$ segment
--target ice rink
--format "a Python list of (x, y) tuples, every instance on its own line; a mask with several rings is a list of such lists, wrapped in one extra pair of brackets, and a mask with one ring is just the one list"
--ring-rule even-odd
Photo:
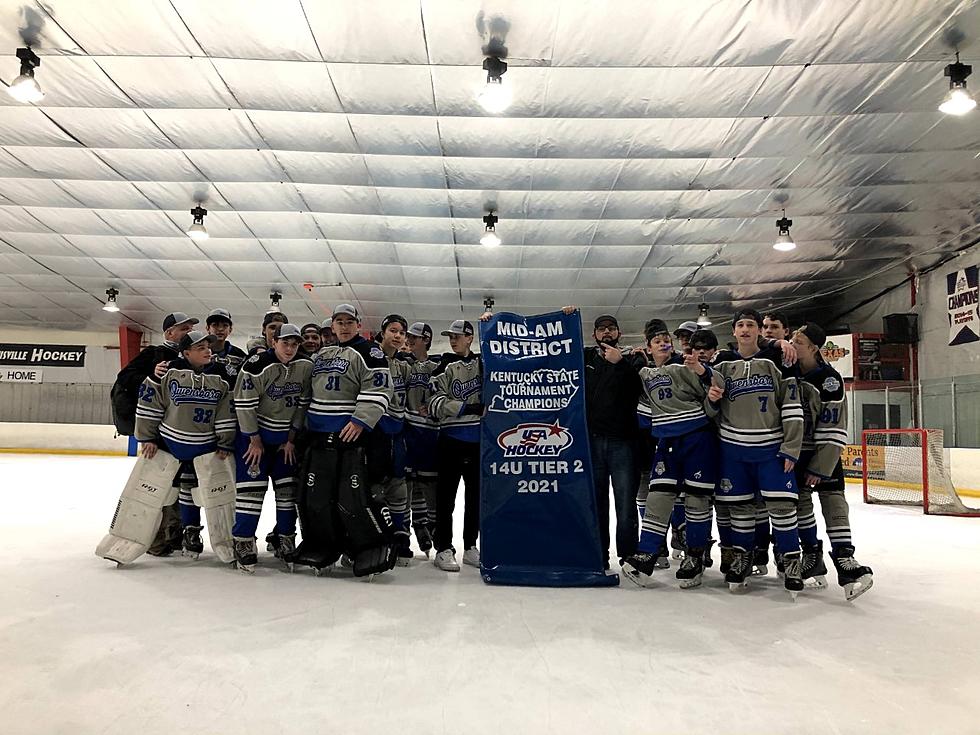
[[(875, 588), (849, 605), (831, 572), (829, 590), (803, 593), (794, 605), (774, 576), (756, 582), (749, 595), (731, 596), (714, 566), (700, 590), (680, 591), (670, 570), (656, 589), (541, 589), (486, 586), (472, 567), (448, 576), (423, 560), (367, 583), (337, 574), (317, 579), (308, 571), (287, 575), (264, 551), (254, 578), (220, 566), (208, 548), (200, 560), (144, 557), (122, 570), (94, 556), (133, 459), (0, 455), (4, 491), (0, 530), (0, 652), (0, 731), (5, 735), (36, 734), (383, 733), (475, 735), (602, 733), (972, 733), (980, 732), (977, 623), (980, 615), (980, 519), (926, 517), (916, 510), (863, 506), (856, 486), (848, 486), (859, 559), (875, 568)], [(271, 493), (259, 528), (261, 538), (272, 525)]]

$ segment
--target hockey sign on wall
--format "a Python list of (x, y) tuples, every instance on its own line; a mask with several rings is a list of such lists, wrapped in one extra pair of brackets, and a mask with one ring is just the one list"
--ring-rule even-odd
[(481, 565), (484, 580), (491, 583), (552, 586), (615, 586), (619, 577), (604, 574), (600, 546), (585, 411), (582, 331), (580, 314), (554, 313), (530, 317), (504, 312), (481, 324), (481, 353), (484, 364), (484, 402), (488, 410), (481, 423)]
[(0, 343), (0, 365), (7, 366), (42, 367), (85, 367), (86, 345), (64, 345)]
[(947, 302), (949, 327), (949, 345), (952, 346), (980, 341), (980, 280), (978, 280), (978, 266), (971, 266), (947, 275)]

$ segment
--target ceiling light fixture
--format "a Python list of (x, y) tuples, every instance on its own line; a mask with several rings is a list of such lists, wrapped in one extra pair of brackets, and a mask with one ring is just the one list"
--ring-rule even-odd
[(116, 299), (119, 293), (116, 289), (111, 287), (106, 290), (107, 300), (103, 308), (104, 311), (115, 313), (115, 312), (119, 312), (119, 308), (117, 304)]
[(271, 307), (270, 311), (278, 311), (280, 307), (280, 302), (282, 298), (282, 293), (275, 291), (270, 294)]
[(501, 244), (501, 240), (495, 231), (495, 226), (499, 219), (491, 212), (482, 218), (485, 225), (485, 231), (480, 241), (482, 245), (489, 247), (496, 247)]
[(778, 235), (773, 247), (776, 251), (790, 251), (796, 248), (796, 244), (790, 234), (790, 228), (793, 222), (785, 217), (785, 210), (783, 210), (783, 217), (776, 221)]
[(16, 49), (16, 57), (21, 60), (20, 74), (10, 85), (7, 90), (11, 97), (22, 103), (38, 103), (44, 98), (44, 94), (34, 76), (34, 69), (40, 65), (40, 58), (28, 47)]
[(944, 70), (944, 76), (950, 78), (949, 91), (944, 100), (938, 107), (939, 111), (946, 114), (958, 116), (964, 115), (976, 107), (976, 102), (967, 90), (966, 80), (972, 71), (972, 66), (959, 63), (959, 56), (957, 51), (955, 63), (947, 65)]
[(699, 314), (696, 323), (700, 327), (708, 327), (712, 326), (712, 323), (708, 317), (708, 313), (709, 307), (707, 303), (701, 303), (698, 307)]
[(486, 111), (492, 114), (497, 114), (502, 112), (510, 106), (512, 99), (512, 91), (509, 85), (503, 85), (502, 76), (507, 70), (508, 64), (496, 56), (487, 56), (484, 61), (482, 67), (487, 73), (486, 83), (477, 95), (477, 101)]
[(187, 235), (193, 239), (200, 241), (207, 240), (209, 236), (208, 232), (204, 224), (204, 218), (207, 214), (207, 210), (198, 205), (190, 211), (194, 221), (187, 231)]

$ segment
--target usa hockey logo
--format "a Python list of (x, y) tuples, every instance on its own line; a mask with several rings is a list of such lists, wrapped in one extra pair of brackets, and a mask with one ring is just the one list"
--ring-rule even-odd
[(523, 423), (498, 435), (497, 443), (503, 450), (505, 458), (516, 457), (556, 457), (573, 443), (573, 437), (567, 428), (561, 427), (558, 422), (553, 424), (541, 423)]

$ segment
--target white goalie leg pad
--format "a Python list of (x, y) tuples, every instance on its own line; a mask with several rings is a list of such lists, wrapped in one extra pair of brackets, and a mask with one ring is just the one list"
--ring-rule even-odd
[(122, 564), (130, 563), (143, 554), (152, 543), (162, 520), (162, 509), (176, 501), (178, 490), (172, 483), (181, 464), (173, 455), (159, 449), (152, 459), (139, 457), (118, 502), (108, 533), (98, 545), (95, 552), (97, 556)]
[(234, 561), (232, 529), (234, 524), (236, 490), (234, 461), (230, 455), (220, 460), (215, 451), (195, 458), (194, 465), (198, 480), (198, 485), (192, 489), (192, 496), (195, 504), (204, 509), (207, 523), (209, 540), (212, 549), (221, 562), (228, 563)]

